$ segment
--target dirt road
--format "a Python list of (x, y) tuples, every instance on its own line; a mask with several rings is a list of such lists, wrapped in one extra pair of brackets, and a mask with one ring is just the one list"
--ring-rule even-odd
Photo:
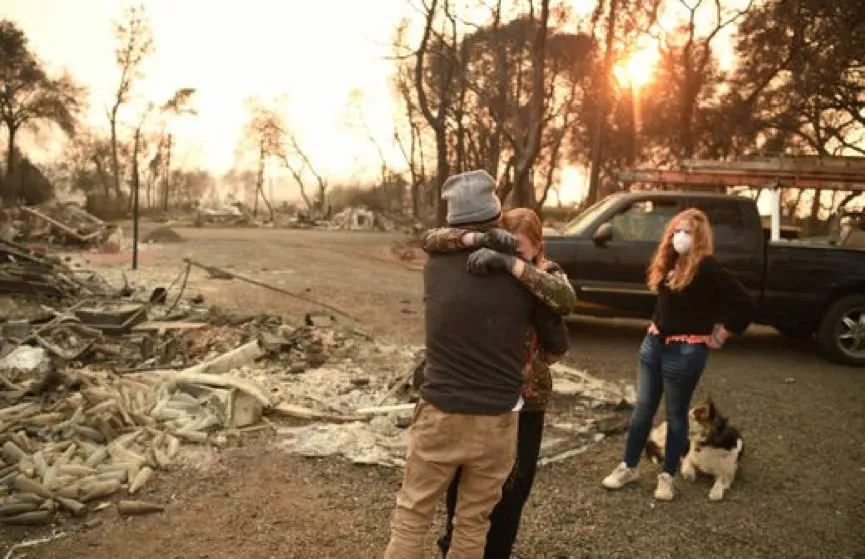
[[(181, 269), (183, 258), (190, 258), (206, 264), (242, 274), (295, 293), (300, 293), (341, 309), (360, 319), (360, 324), (374, 333), (391, 336), (396, 340), (419, 339), (422, 335), (421, 264), (417, 262), (401, 262), (391, 252), (392, 242), (407, 240), (402, 234), (301, 230), (241, 228), (227, 229), (203, 228), (199, 229), (178, 229), (185, 242), (159, 245), (155, 248), (143, 247), (140, 253), (141, 275), (170, 282)], [(187, 293), (202, 293), (209, 303), (256, 312), (292, 313), (314, 311), (329, 312), (313, 305), (241, 282), (209, 279), (206, 272), (193, 267)], [(128, 270), (129, 254), (91, 254), (84, 255), (87, 264), (117, 281), (124, 264)], [(142, 237), (154, 226), (144, 225)]]
[[(603, 491), (599, 481), (620, 459), (624, 438), (614, 437), (590, 453), (541, 469), (525, 515), (516, 553), (519, 558), (612, 557), (865, 557), (865, 371), (833, 366), (820, 359), (807, 344), (791, 343), (766, 329), (757, 328), (712, 357), (698, 396), (709, 392), (745, 435), (747, 448), (740, 476), (724, 503), (708, 502), (709, 480), (692, 485), (677, 479), (680, 497), (670, 504), (654, 504), (651, 495), (656, 468), (643, 463), (643, 482), (616, 494)], [(70, 522), (68, 537), (35, 548), (27, 557), (153, 558), (380, 557), (388, 535), (388, 522), (401, 472), (355, 466), (331, 460), (301, 460), (276, 451), (271, 437), (264, 435), (214, 457), (189, 457), (187, 467), (157, 481), (154, 497), (172, 503), (162, 515), (125, 521), (107, 515), (101, 524), (89, 528)], [(180, 231), (189, 241), (146, 252), (142, 266), (172, 277), (184, 255), (265, 279), (290, 290), (305, 290), (360, 317), (365, 329), (396, 339), (419, 339), (422, 332), (421, 275), (391, 258), (388, 244), (398, 236), (348, 233), (205, 229)], [(567, 361), (602, 377), (633, 379), (642, 326), (636, 323), (579, 319), (571, 323), (572, 353)], [(197, 272), (190, 279), (189, 293), (202, 293), (212, 302), (246, 309), (285, 312), (309, 310), (310, 306), (251, 286), (209, 279)], [(15, 542), (29, 533), (10, 529), (0, 542)]]

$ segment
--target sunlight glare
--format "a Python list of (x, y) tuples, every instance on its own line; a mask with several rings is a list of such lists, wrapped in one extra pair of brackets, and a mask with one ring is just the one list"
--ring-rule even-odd
[[(577, 166), (569, 165), (562, 169), (560, 176), (558, 193), (563, 204), (577, 203), (584, 198), (585, 194), (587, 178), (585, 170)], [(551, 196), (550, 201), (555, 197)]]
[(640, 88), (649, 83), (652, 79), (660, 57), (657, 46), (653, 44), (634, 52), (629, 56), (614, 66), (614, 75), (621, 85)]

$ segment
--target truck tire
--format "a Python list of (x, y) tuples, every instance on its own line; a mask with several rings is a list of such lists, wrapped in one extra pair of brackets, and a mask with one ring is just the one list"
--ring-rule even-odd
[(834, 362), (847, 365), (861, 367), (865, 366), (865, 295), (847, 295), (832, 303), (824, 315), (817, 333), (817, 340), (820, 351), (825, 357)]
[(816, 331), (812, 326), (790, 325), (775, 325), (774, 327), (779, 333), (788, 338), (795, 339), (806, 339), (812, 337)]

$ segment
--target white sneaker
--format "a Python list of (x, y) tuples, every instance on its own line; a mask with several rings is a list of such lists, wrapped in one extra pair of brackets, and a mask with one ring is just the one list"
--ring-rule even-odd
[(674, 496), (673, 478), (667, 472), (659, 474), (657, 487), (654, 493), (654, 497), (656, 500), (667, 501), (673, 500)]
[(625, 485), (639, 480), (639, 476), (635, 468), (630, 468), (622, 461), (602, 482), (602, 484), (605, 488), (613, 490), (619, 489)]

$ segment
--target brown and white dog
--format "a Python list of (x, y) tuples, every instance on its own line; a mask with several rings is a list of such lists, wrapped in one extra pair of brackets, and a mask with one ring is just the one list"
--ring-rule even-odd
[[(682, 461), (681, 468), (682, 477), (690, 481), (695, 481), (698, 472), (713, 476), (715, 481), (708, 497), (715, 502), (723, 499), (724, 493), (731, 487), (736, 475), (740, 459), (744, 452), (744, 440), (737, 429), (729, 425), (727, 418), (720, 413), (711, 398), (707, 398), (705, 402), (692, 408), (689, 413), (689, 424), (690, 438), (687, 451)], [(646, 457), (659, 465), (663, 462), (668, 423), (664, 422), (653, 429), (645, 448)]]

